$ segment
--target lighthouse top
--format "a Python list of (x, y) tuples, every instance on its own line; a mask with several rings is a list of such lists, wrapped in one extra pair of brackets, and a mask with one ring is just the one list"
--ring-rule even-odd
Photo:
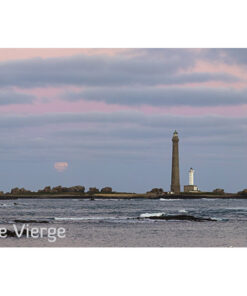
[(173, 134), (173, 136), (178, 136), (178, 132), (175, 130)]

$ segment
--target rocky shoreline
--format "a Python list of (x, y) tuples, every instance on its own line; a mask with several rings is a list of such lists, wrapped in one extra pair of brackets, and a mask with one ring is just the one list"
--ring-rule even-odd
[(113, 194), (96, 194), (92, 195), (86, 194), (17, 194), (12, 194), (4, 195), (0, 196), (0, 200), (6, 200), (29, 199), (76, 199), (83, 200), (88, 199), (92, 200), (101, 199), (165, 199), (201, 199), (205, 198), (210, 199), (247, 199), (247, 194), (242, 195), (238, 194), (218, 194), (220, 195), (214, 194), (181, 194), (177, 195), (165, 194), (129, 194), (127, 193), (123, 194), (119, 193)]

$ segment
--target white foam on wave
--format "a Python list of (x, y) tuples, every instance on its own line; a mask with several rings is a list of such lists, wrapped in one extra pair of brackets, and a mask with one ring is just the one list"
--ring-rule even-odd
[(229, 219), (216, 217), (211, 217), (211, 219), (218, 221), (226, 221)]
[(161, 198), (158, 200), (163, 201), (177, 201), (182, 199), (174, 199), (176, 198), (172, 199)]
[(177, 212), (183, 213), (187, 213), (188, 211), (184, 209), (181, 209)]
[(121, 199), (113, 198), (99, 198), (94, 200), (103, 201), (118, 201)]
[(110, 198), (97, 198), (93, 199), (87, 198), (82, 198), (77, 200), (78, 201), (95, 201), (93, 202), (102, 201), (118, 201), (122, 199), (113, 198), (109, 199)]
[(142, 218), (155, 217), (153, 216), (158, 217), (166, 214), (162, 212), (158, 213), (144, 213), (139, 216)]
[(0, 204), (0, 207), (13, 207), (13, 204)]
[(54, 217), (54, 220), (59, 221), (75, 221), (92, 220), (110, 220), (123, 219), (127, 219), (127, 217), (108, 217), (98, 216), (92, 217), (94, 216), (90, 216), (86, 217)]

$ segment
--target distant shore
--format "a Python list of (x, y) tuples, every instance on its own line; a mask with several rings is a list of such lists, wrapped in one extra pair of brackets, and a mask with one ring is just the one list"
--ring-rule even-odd
[(142, 194), (134, 193), (116, 193), (106, 194), (100, 193), (92, 195), (86, 193), (82, 194), (70, 193), (48, 194), (38, 194), (32, 193), (34, 194), (9, 194), (0, 196), (0, 200), (6, 200), (29, 199), (81, 199), (81, 200), (85, 199), (89, 199), (93, 200), (98, 199), (201, 199), (205, 198), (210, 199), (247, 199), (247, 194), (234, 194), (234, 193), (216, 194), (194, 193), (190, 194), (186, 193), (176, 194), (154, 194), (146, 193)]

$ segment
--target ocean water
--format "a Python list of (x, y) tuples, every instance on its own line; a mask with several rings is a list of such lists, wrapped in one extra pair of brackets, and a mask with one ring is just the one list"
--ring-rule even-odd
[[(0, 238), (0, 247), (247, 247), (247, 200), (225, 199), (171, 200), (162, 199), (154, 200), (146, 200), (142, 199), (136, 200), (116, 200), (106, 199), (102, 200), (60, 199), (55, 200), (29, 199), (0, 201), (0, 228), (6, 228), (13, 230), (13, 223), (20, 229), (24, 224), (30, 227), (65, 228), (66, 232), (66, 238), (57, 238), (55, 242), (50, 242), (47, 235), (41, 238), (28, 238), (24, 235), (20, 238)], [(195, 217), (210, 218), (216, 220), (199, 222), (195, 221), (161, 220), (150, 220), (149, 216), (158, 216), (163, 215), (191, 215)]]

